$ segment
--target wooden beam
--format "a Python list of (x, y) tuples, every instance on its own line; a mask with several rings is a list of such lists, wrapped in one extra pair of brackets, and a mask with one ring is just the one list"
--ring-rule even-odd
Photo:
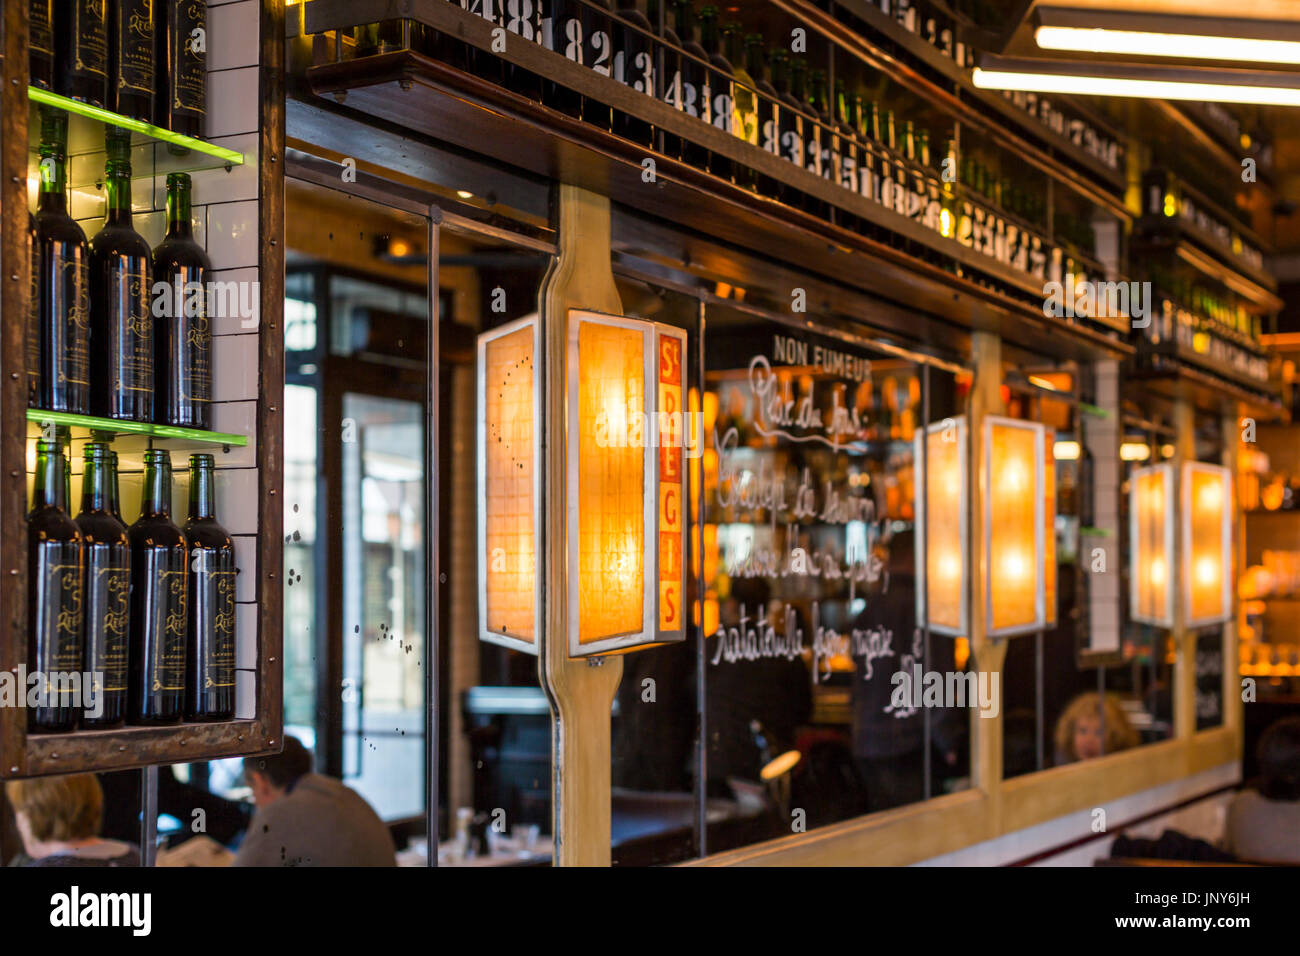
[(572, 185), (559, 184), (558, 191), (559, 257), (545, 277), (542, 290), (544, 422), (542, 439), (544, 467), (544, 622), (539, 659), (539, 676), (552, 708), (552, 771), (554, 863), (559, 866), (609, 866), (611, 861), (611, 707), (624, 668), (621, 657), (571, 659), (568, 654), (567, 558), (566, 465), (566, 356), (569, 310), (576, 308), (621, 315), (622, 307), (611, 270), (610, 199)]

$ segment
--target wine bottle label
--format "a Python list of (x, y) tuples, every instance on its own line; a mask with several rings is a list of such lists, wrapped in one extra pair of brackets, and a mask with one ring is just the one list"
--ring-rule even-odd
[(195, 573), (193, 581), (194, 631), (203, 641), (200, 680), (203, 690), (235, 686), (235, 571), (230, 566), (234, 557), (229, 551), (223, 552), (208, 548), (191, 549), (191, 566)]
[(176, 52), (176, 60), (171, 70), (169, 88), (172, 111), (193, 116), (203, 116), (205, 112), (206, 94), (206, 6), (203, 0), (180, 0), (173, 8), (174, 16), (167, 21), (173, 34), (168, 46)]
[(124, 555), (117, 556), (119, 566), (102, 566), (113, 559), (114, 547), (102, 543), (90, 546), (88, 551), (86, 635), (87, 663), (90, 672), (102, 675), (101, 691), (116, 692), (127, 690), (128, 642), (130, 576)]
[(51, 342), (55, 372), (55, 379), (58, 384), (89, 385), (89, 335), (91, 311), (89, 269), (85, 256), (70, 256), (56, 247), (51, 257), (52, 274), (61, 277), (61, 300), (66, 310), (61, 318), (56, 312), (54, 322), (60, 326), (62, 342)]
[(30, 666), (43, 672), (45, 693), (70, 698), (66, 700), (47, 697), (50, 706), (71, 706), (77, 689), (56, 678), (61, 674), (79, 673), (82, 669), (82, 567), (79, 560), (79, 546), (76, 542), (46, 541), (37, 546), (34, 574), (37, 599), (33, 623), (37, 660)]
[(186, 639), (187, 631), (187, 593), (186, 568), (170, 569), (164, 566), (157, 569), (154, 587), (156, 599), (152, 606), (156, 618), (146, 626), (152, 627), (156, 639), (152, 642), (153, 656), (149, 688), (151, 692), (184, 691)]
[(115, 385), (119, 392), (133, 391), (153, 393), (154, 335), (148, 278), (144, 269), (109, 268), (109, 312), (117, 312), (117, 316), (110, 316), (111, 334), (120, 337), (116, 351), (118, 377)]
[(29, 4), (29, 45), (31, 52), (44, 54), (51, 57), (54, 55), (54, 47), (51, 12), (52, 0), (32, 0)]
[(117, 75), (116, 82), (119, 90), (149, 95), (153, 92), (155, 81), (155, 64), (153, 0), (119, 0), (115, 6), (116, 26), (115, 32)]
[(73, 0), (72, 7), (73, 21), (70, 26), (73, 33), (73, 51), (74, 69), (79, 72), (106, 77), (108, 53), (106, 10), (107, 0)]

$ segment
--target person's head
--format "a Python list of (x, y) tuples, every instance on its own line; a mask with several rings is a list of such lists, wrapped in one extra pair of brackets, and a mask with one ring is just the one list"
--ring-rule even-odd
[(1281, 801), (1300, 801), (1300, 717), (1288, 717), (1275, 722), (1268, 727), (1260, 738), (1256, 751), (1261, 777), (1260, 793), (1267, 799)]
[(6, 781), (5, 794), (14, 811), (17, 826), (28, 855), (35, 857), (47, 856), (46, 845), (76, 843), (92, 839), (97, 836), (102, 822), (103, 794), (97, 778), (91, 773)]
[(295, 737), (285, 736), (282, 753), (273, 755), (244, 758), (244, 773), (252, 792), (254, 803), (260, 807), (270, 804), (288, 792), (298, 780), (312, 771), (312, 756)]
[(1055, 737), (1056, 750), (1060, 758), (1066, 762), (1096, 758), (1103, 754), (1125, 750), (1137, 745), (1138, 736), (1114, 695), (1108, 694), (1104, 697), (1095, 692), (1086, 692), (1077, 696), (1067, 707), (1057, 722)]

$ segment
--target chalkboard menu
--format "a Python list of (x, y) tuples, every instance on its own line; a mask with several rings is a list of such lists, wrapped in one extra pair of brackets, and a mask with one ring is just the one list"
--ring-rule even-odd
[[(943, 653), (928, 654), (916, 625), (915, 584), (913, 442), (929, 387), (934, 421), (954, 413), (954, 377), (851, 339), (843, 340), (772, 320), (717, 308), (708, 315), (705, 340), (703, 613), (708, 788), (719, 797), (754, 787), (752, 797), (766, 801), (777, 831), (824, 823), (922, 797), (925, 724), (945, 715), (894, 695), (896, 672), (953, 667), (953, 638), (930, 638)], [(873, 780), (873, 761), (884, 761), (908, 777), (902, 789)]]

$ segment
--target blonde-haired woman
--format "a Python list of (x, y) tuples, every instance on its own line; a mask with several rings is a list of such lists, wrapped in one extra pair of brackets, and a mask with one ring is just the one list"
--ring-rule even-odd
[(5, 783), (5, 795), (13, 809), (26, 854), (32, 859), (28, 866), (118, 867), (139, 865), (139, 850), (131, 844), (98, 837), (102, 819), (103, 793), (97, 778), (92, 774), (75, 774), (9, 781)]
[(1107, 694), (1104, 699), (1096, 692), (1084, 692), (1073, 699), (1058, 719), (1055, 732), (1056, 764), (1063, 764), (1097, 757), (1137, 746), (1140, 737), (1127, 718), (1115, 695)]

